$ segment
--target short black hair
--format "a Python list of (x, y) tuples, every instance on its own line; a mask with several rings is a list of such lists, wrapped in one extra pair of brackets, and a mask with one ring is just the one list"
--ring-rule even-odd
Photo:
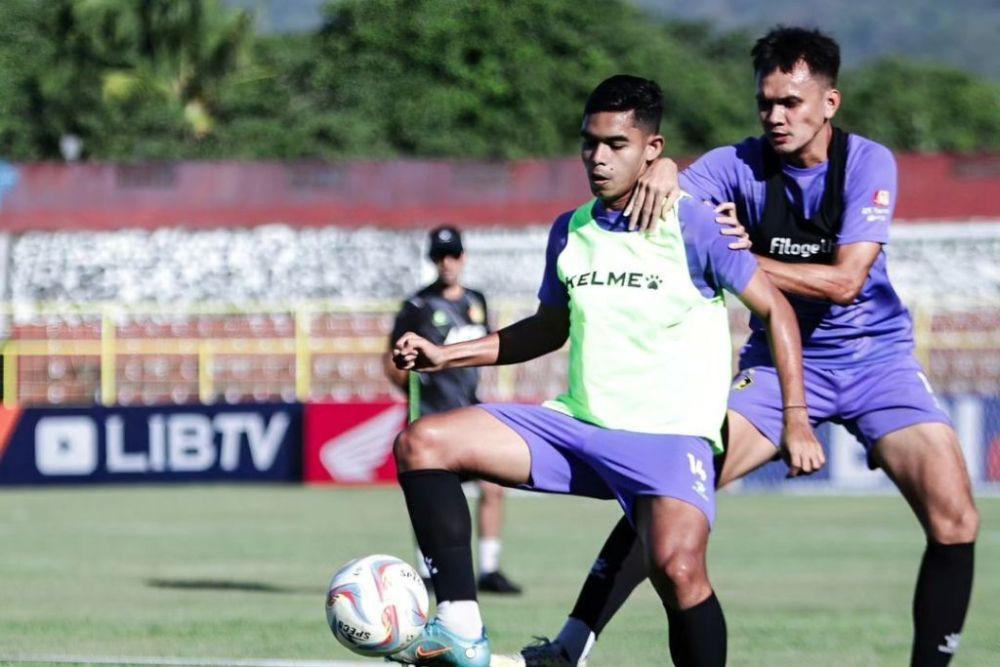
[(585, 114), (603, 112), (634, 111), (635, 125), (651, 133), (658, 133), (664, 105), (662, 90), (654, 80), (623, 74), (617, 74), (602, 81), (593, 91), (588, 98), (584, 110)]
[(751, 51), (755, 74), (766, 75), (777, 69), (787, 73), (792, 71), (797, 62), (804, 61), (812, 74), (827, 77), (832, 86), (836, 86), (840, 65), (840, 47), (834, 39), (818, 30), (778, 25), (757, 41)]

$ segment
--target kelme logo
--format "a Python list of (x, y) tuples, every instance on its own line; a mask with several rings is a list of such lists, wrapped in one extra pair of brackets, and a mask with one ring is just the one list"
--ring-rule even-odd
[(600, 286), (658, 290), (663, 282), (659, 275), (639, 272), (605, 272), (591, 271), (591, 272), (573, 275), (565, 278), (566, 287), (570, 290), (588, 286)]

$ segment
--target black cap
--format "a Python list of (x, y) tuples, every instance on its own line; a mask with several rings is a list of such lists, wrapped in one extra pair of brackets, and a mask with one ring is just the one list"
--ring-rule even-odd
[(442, 226), (432, 230), (429, 235), (430, 239), (429, 256), (433, 261), (447, 256), (460, 256), (464, 251), (460, 233), (458, 229), (452, 226)]

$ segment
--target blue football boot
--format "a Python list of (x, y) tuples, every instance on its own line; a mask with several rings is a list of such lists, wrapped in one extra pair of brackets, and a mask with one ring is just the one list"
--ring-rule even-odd
[(485, 629), (479, 639), (470, 641), (459, 637), (449, 631), (434, 618), (427, 624), (419, 637), (405, 649), (387, 657), (388, 661), (412, 665), (420, 665), (448, 667), (489, 667), (491, 659), (491, 648)]

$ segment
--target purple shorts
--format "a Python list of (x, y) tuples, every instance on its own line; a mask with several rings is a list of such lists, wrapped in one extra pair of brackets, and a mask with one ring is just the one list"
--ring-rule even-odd
[[(844, 425), (868, 451), (878, 439), (894, 431), (920, 423), (943, 423), (951, 425), (951, 420), (938, 403), (919, 363), (911, 355), (851, 369), (824, 369), (806, 365), (804, 369), (806, 400), (813, 425), (828, 422)], [(777, 374), (774, 366), (756, 366), (739, 371), (734, 379), (729, 396), (728, 407), (745, 417), (777, 447), (780, 443), (782, 428), (782, 398)]]
[(636, 499), (641, 496), (669, 497), (684, 501), (700, 510), (712, 525), (715, 513), (713, 452), (708, 440), (697, 436), (650, 434), (602, 428), (539, 405), (501, 404), (478, 404), (478, 408), (484, 409), (520, 435), (528, 445), (531, 455), (531, 481), (522, 488), (543, 492), (575, 495), (604, 499), (617, 499), (631, 522)]

